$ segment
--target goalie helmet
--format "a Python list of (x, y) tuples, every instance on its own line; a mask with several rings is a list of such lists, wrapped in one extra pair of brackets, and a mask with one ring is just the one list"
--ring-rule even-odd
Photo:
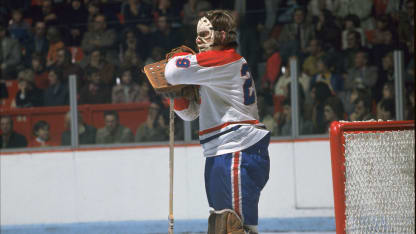
[[(236, 23), (234, 18), (229, 11), (223, 10), (213, 10), (207, 12), (202, 16), (198, 22), (197, 27), (197, 34), (196, 43), (198, 48), (200, 52), (205, 51), (215, 46), (230, 47), (234, 48), (237, 46), (237, 42)], [(225, 33), (225, 37), (221, 36)]]

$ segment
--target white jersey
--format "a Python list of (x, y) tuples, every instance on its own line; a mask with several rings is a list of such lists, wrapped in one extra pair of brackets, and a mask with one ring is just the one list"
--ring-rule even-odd
[(196, 119), (199, 115), (199, 122), (200, 128), (199, 137), (204, 150), (204, 155), (208, 157), (218, 155), (240, 151), (253, 145), (263, 138), (268, 132), (258, 120), (257, 99), (255, 89), (254, 82), (248, 70), (248, 66), (246, 60), (233, 49), (217, 51), (216, 50), (204, 52), (194, 55), (190, 55), (178, 54), (167, 63), (165, 71), (165, 76), (168, 82), (173, 85), (180, 84), (186, 84), (199, 85), (200, 89), (201, 103), (191, 102), (184, 100), (175, 100), (175, 111), (182, 119), (190, 121)]

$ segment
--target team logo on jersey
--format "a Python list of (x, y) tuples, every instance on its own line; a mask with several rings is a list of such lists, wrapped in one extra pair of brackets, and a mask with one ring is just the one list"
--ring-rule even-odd
[(179, 67), (184, 68), (188, 68), (190, 65), (190, 60), (186, 58), (178, 58), (176, 61), (176, 66)]

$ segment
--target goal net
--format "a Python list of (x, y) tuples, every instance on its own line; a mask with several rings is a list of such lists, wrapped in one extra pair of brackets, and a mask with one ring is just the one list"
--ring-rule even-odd
[(415, 180), (414, 176), (415, 156), (414, 121), (368, 121), (364, 122), (332, 122), (330, 130), (330, 140), (336, 227), (336, 233), (415, 233)]

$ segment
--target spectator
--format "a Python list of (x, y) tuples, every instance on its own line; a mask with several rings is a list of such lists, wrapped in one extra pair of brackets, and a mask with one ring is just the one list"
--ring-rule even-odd
[(162, 47), (156, 46), (152, 48), (151, 54), (145, 61), (145, 65), (147, 65), (161, 60), (164, 59), (164, 55)]
[(65, 35), (66, 44), (69, 46), (80, 46), (83, 36), (84, 32), (86, 31), (86, 27), (88, 20), (88, 12), (81, 0), (69, 0), (67, 4), (63, 9), (63, 15), (62, 19), (63, 23), (68, 31), (67, 35)]
[(79, 96), (79, 104), (103, 104), (110, 103), (111, 101), (111, 93), (110, 86), (108, 86), (104, 84), (100, 75), (100, 71), (98, 69), (92, 68), (87, 73), (87, 84), (83, 87), (81, 88)]
[(139, 35), (140, 41), (146, 41), (147, 36), (151, 32), (152, 14), (152, 7), (142, 0), (129, 0), (122, 4), (121, 14), (124, 16), (125, 26), (129, 28), (135, 28), (139, 30)]
[(318, 65), (317, 67), (318, 59), (321, 57), (325, 54), (323, 48), (323, 46), (321, 41), (316, 39), (312, 39), (309, 44), (308, 48), (307, 49), (308, 55), (304, 61), (302, 65), (302, 71), (307, 75), (311, 77), (317, 74), (318, 72)]
[(299, 8), (295, 10), (293, 18), (294, 19), (293, 23), (288, 24), (284, 25), (279, 37), (279, 42), (281, 46), (281, 54), (284, 60), (288, 59), (289, 56), (297, 55), (301, 55), (307, 52), (307, 47), (309, 44), (311, 39), (315, 37), (314, 27), (305, 21), (305, 12), (303, 8)]
[(389, 99), (382, 99), (378, 104), (377, 115), (377, 119), (380, 119), (386, 121), (391, 120), (395, 120), (395, 100), (391, 98)]
[(36, 53), (32, 55), (31, 68), (34, 72), (34, 82), (37, 88), (41, 90), (45, 90), (49, 85), (49, 83), (48, 74), (45, 68), (45, 58), (40, 55)]
[(344, 82), (345, 84), (345, 90), (350, 90), (355, 87), (361, 84), (368, 88), (372, 89), (375, 85), (378, 79), (377, 74), (377, 69), (375, 66), (371, 66), (367, 63), (369, 61), (367, 52), (363, 51), (358, 51), (355, 55), (354, 66), (348, 70), (347, 76)]
[(62, 74), (62, 70), (61, 70), (57, 68), (51, 68), (49, 71), (48, 75), (49, 83), (49, 87), (45, 90), (44, 95), (44, 106), (61, 106), (68, 105), (69, 103), (69, 90), (68, 85), (63, 82)]
[(369, 97), (370, 95), (370, 90), (369, 90), (362, 85), (363, 86), (358, 86), (353, 88), (352, 90), (347, 92), (343, 92), (342, 95), (339, 95), (343, 102), (344, 109), (347, 115), (349, 116), (354, 110), (355, 109), (354, 104), (357, 99), (364, 97)]
[(172, 4), (171, 0), (159, 0), (156, 2), (156, 6), (153, 13), (156, 20), (157, 21), (160, 16), (165, 16), (170, 23), (173, 27), (177, 27), (179, 23), (178, 21), (179, 15), (179, 14)]
[(368, 36), (368, 42), (372, 45), (382, 44), (384, 40), (383, 38), (384, 36), (384, 31), (390, 28), (391, 28), (391, 24), (390, 20), (387, 15), (381, 15), (376, 18), (375, 29), (367, 32)]
[(201, 12), (210, 10), (212, 7), (211, 3), (205, 0), (187, 0), (187, 1), (184, 5), (182, 10), (183, 12), (182, 24), (188, 27), (195, 27), (200, 16), (201, 16)]
[(329, 0), (311, 0), (309, 1), (308, 2), (308, 14), (312, 17), (319, 17), (319, 15), (324, 11), (322, 10), (327, 10), (331, 12), (335, 11), (334, 10), (334, 5), (335, 1)]
[(23, 10), (21, 9), (14, 9), (11, 11), (12, 17), (8, 27), (8, 30), (12, 38), (13, 38), (19, 41), (20, 45), (25, 46), (29, 40), (30, 38), (30, 25), (24, 21), (23, 20)]
[(15, 99), (13, 106), (20, 108), (35, 107), (42, 106), (43, 104), (43, 95), (42, 91), (35, 86), (34, 81), (34, 72), (29, 69), (25, 69), (27, 70), (20, 71), (18, 75), (18, 91), (15, 97)]
[(169, 139), (168, 131), (169, 129), (166, 121), (162, 113), (159, 105), (155, 103), (151, 103), (149, 107), (146, 122), (140, 125), (136, 131), (135, 142), (161, 141), (165, 141)]
[(35, 22), (39, 21), (43, 21), (48, 26), (56, 26), (58, 23), (58, 15), (59, 15), (56, 8), (54, 7), (53, 2), (52, 0), (42, 0), (40, 5), (32, 5), (30, 10), (31, 16), (31, 17)]
[(22, 57), (21, 48), (19, 42), (8, 35), (6, 28), (2, 25), (0, 25), (0, 74), (2, 79), (15, 79)]
[(29, 45), (28, 48), (27, 54), (29, 55), (33, 54), (37, 54), (42, 57), (46, 58), (49, 48), (49, 42), (46, 36), (46, 26), (45, 22), (41, 21), (37, 21), (34, 25), (34, 32)]
[(395, 90), (394, 83), (391, 81), (387, 81), (389, 82), (384, 83), (382, 87), (381, 86), (382, 95), (380, 99), (377, 103), (376, 106), (376, 108), (377, 114), (380, 109), (381, 102), (384, 100), (389, 99), (395, 99)]
[(320, 14), (315, 20), (317, 21), (315, 24), (315, 34), (317, 39), (321, 41), (325, 46), (329, 46), (334, 49), (339, 50), (341, 47), (341, 37), (341, 30), (337, 24), (336, 25), (336, 20), (332, 13), (328, 10), (324, 9)]
[(404, 11), (401, 12), (398, 16), (398, 29), (397, 27), (398, 35), (398, 39), (400, 43), (406, 43), (410, 41), (414, 38), (415, 30), (414, 32), (415, 27), (414, 10), (414, 1), (410, 0), (406, 0), (406, 7), (403, 7)]
[(277, 15), (278, 15), (277, 19), (277, 23), (280, 24), (287, 24), (292, 22), (294, 13), (298, 8), (302, 7), (306, 7), (306, 1), (298, 0), (282, 0), (284, 1), (279, 1), (278, 6), (278, 10)]
[(124, 33), (124, 38), (122, 46), (122, 51), (121, 62), (120, 60), (121, 67), (143, 67), (143, 60), (142, 58), (147, 55), (147, 51), (148, 49), (143, 48), (143, 46), (142, 42), (139, 42), (136, 34), (134, 30), (129, 30)]
[(343, 50), (343, 54), (341, 55), (343, 58), (343, 71), (347, 71), (349, 68), (353, 67), (356, 53), (359, 51), (366, 50), (362, 45), (360, 39), (360, 33), (356, 31), (351, 31), (347, 32), (347, 48)]
[(312, 108), (311, 113), (305, 113), (304, 117), (305, 116), (312, 116), (313, 129), (313, 133), (317, 134), (321, 134), (326, 132), (326, 127), (327, 127), (324, 114), (324, 110), (325, 102), (328, 98), (332, 96), (331, 91), (328, 86), (327, 83), (321, 82), (315, 82), (311, 87), (310, 95), (313, 103), (312, 104)]
[(97, 130), (96, 139), (96, 144), (103, 144), (122, 143), (126, 143), (133, 142), (133, 134), (129, 128), (122, 126), (119, 122), (119, 117), (117, 112), (113, 111), (107, 111), (105, 112), (104, 113), (104, 117), (105, 125), (104, 127)]
[(360, 20), (357, 15), (353, 14), (349, 14), (351, 15), (348, 15), (344, 18), (343, 23), (344, 28), (342, 32), (342, 49), (345, 50), (351, 47), (353, 43), (357, 43), (355, 39), (354, 40), (349, 38), (348, 35), (350, 32), (354, 32), (354, 31), (359, 33), (359, 41), (361, 46), (365, 46), (366, 44), (366, 37), (364, 31), (361, 27), (361, 23)]
[[(408, 52), (407, 51), (404, 45), (398, 42), (397, 35), (393, 29), (387, 29), (383, 31), (382, 36), (382, 40), (380, 44), (374, 44), (371, 49), (371, 55), (373, 64), (377, 65), (377, 66), (381, 67), (382, 62), (382, 58), (387, 54), (394, 51), (395, 50), (402, 50), (406, 53)], [(407, 57), (407, 54), (405, 54), (405, 57)]]
[(87, 30), (92, 30), (92, 29), (94, 26), (94, 20), (96, 16), (100, 13), (100, 9), (99, 4), (97, 1), (84, 1), (84, 5), (85, 3), (87, 6), (87, 10), (88, 14), (87, 19)]
[(128, 70), (124, 70), (121, 74), (121, 82), (112, 88), (112, 103), (125, 103), (138, 102), (140, 97), (140, 89), (139, 85), (135, 83), (132, 79), (132, 71), (127, 69)]
[(104, 57), (107, 61), (111, 62), (116, 63), (117, 54), (115, 45), (117, 38), (116, 32), (112, 29), (107, 29), (106, 17), (102, 14), (97, 14), (94, 19), (93, 25), (84, 35), (82, 42), (81, 47), (86, 53), (90, 55), (93, 51), (98, 49), (104, 51), (105, 51)]
[(61, 48), (57, 50), (57, 56), (56, 54), (57, 59), (54, 65), (55, 67), (61, 71), (62, 75), (62, 82), (66, 85), (70, 84), (69, 83), (69, 76), (71, 75), (75, 75), (77, 80), (77, 87), (81, 87), (84, 86), (85, 82), (84, 77), (84, 72), (82, 68), (77, 64), (72, 63), (71, 60), (71, 55), (70, 51), (66, 48)]
[[(89, 144), (95, 144), (96, 136), (97, 129), (96, 128), (85, 123), (83, 120), (81, 113), (78, 112), (78, 141), (80, 145)], [(61, 144), (64, 145), (71, 145), (71, 114), (72, 113), (68, 112), (65, 117), (65, 124), (66, 130), (62, 133), (61, 140)]]
[(102, 84), (108, 86), (108, 87), (112, 87), (115, 83), (115, 73), (116, 69), (115, 65), (112, 64), (105, 60), (102, 51), (98, 49), (93, 49), (89, 57), (89, 61), (85, 68), (86, 73), (87, 72), (91, 70), (97, 70), (99, 73), (100, 78)]
[(32, 132), (35, 137), (35, 140), (31, 142), (31, 147), (42, 147), (55, 146), (60, 145), (52, 141), (50, 137), (50, 126), (46, 121), (42, 120), (40, 120), (35, 123), (32, 129)]
[(383, 86), (384, 86), (386, 82), (394, 82), (394, 70), (393, 57), (393, 53), (391, 52), (387, 54), (382, 58), (382, 67), (378, 69), (378, 78), (373, 90), (373, 96), (374, 100), (378, 101), (380, 100), (382, 96)]
[(334, 59), (330, 56), (332, 55), (326, 55), (319, 58), (317, 63), (318, 73), (314, 76), (311, 79), (311, 85), (312, 85), (317, 82), (322, 82), (326, 83), (333, 94), (337, 94), (341, 92), (343, 89), (344, 85), (343, 78), (338, 74), (334, 72), (334, 66), (333, 61)]
[(152, 33), (151, 38), (152, 43), (152, 47), (157, 46), (161, 47), (164, 51), (165, 53), (170, 51), (173, 48), (180, 46), (183, 42), (183, 38), (181, 38), (179, 34), (174, 32), (172, 28), (171, 22), (169, 20), (167, 16), (162, 15), (157, 18), (156, 23), (156, 31)]
[(276, 82), (278, 77), (279, 77), (282, 64), (282, 59), (278, 50), (279, 46), (277, 42), (274, 38), (270, 38), (263, 43), (264, 54), (267, 60), (266, 65), (266, 70), (264, 75), (262, 78), (262, 86), (261, 84), (262, 90), (263, 90), (267, 92), (267, 90), (272, 90)]
[(0, 140), (0, 147), (1, 149), (14, 148), (20, 148), (27, 147), (28, 143), (26, 137), (14, 131), (13, 126), (13, 121), (11, 116), (4, 115), (0, 117), (0, 127), (1, 131)]
[(327, 98), (325, 102), (324, 111), (324, 115), (326, 123), (327, 123), (326, 132), (328, 132), (330, 125), (333, 121), (337, 121), (344, 120), (345, 118), (344, 114), (345, 114), (342, 101), (338, 97), (334, 96), (330, 96), (332, 97)]
[(373, 116), (371, 112), (372, 106), (371, 99), (367, 96), (363, 97), (359, 97), (354, 103), (354, 112), (349, 115), (349, 120), (352, 121), (365, 121), (370, 120), (375, 118), (375, 116)]
[(65, 47), (65, 45), (61, 38), (61, 34), (60, 33), (56, 27), (52, 26), (53, 27), (49, 27), (47, 33), (47, 38), (49, 42), (49, 47), (47, 57), (47, 67), (49, 67), (56, 63), (57, 57), (57, 51), (60, 49)]
[(407, 98), (405, 113), (405, 119), (408, 120), (415, 120), (415, 90), (416, 89), (412, 88), (406, 93), (408, 93)]

